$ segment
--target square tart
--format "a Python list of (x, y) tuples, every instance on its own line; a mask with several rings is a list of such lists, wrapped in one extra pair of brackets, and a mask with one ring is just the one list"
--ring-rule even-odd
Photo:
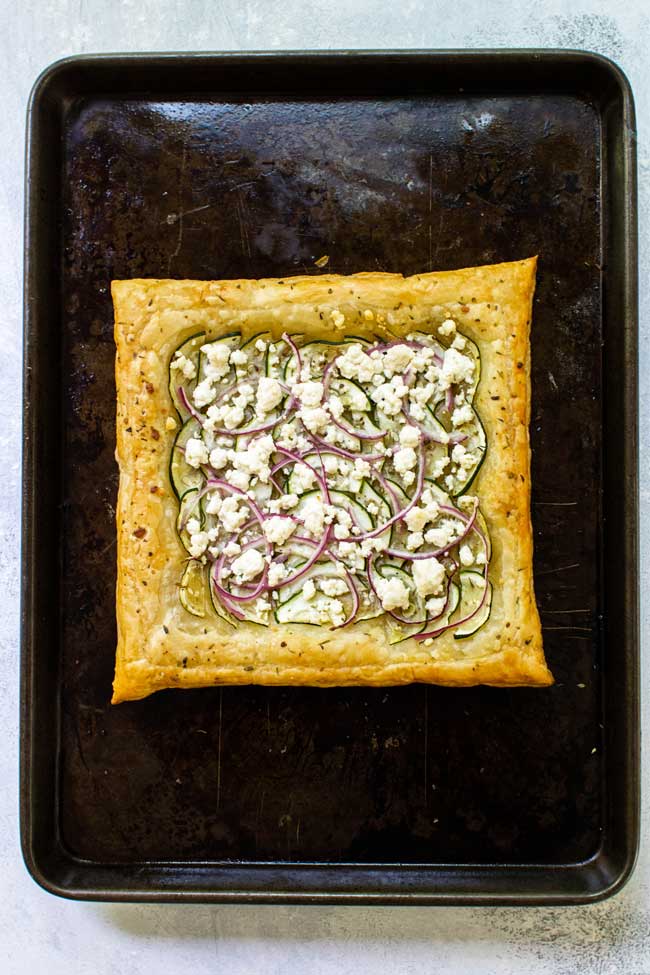
[[(530, 329), (536, 258), (515, 262), (405, 277), (388, 273), (362, 273), (346, 276), (323, 274), (280, 279), (204, 281), (137, 279), (112, 282), (115, 318), (117, 409), (117, 459), (119, 463), (117, 613), (118, 632), (113, 703), (142, 698), (157, 690), (231, 684), (313, 685), (392, 685), (421, 682), (443, 685), (546, 686), (554, 681), (544, 659), (540, 623), (533, 590), (530, 506)], [(340, 355), (355, 341), (389, 344), (418, 332), (447, 347), (458, 333), (479, 350), (480, 376), (471, 405), (485, 432), (486, 450), (463, 505), (469, 519), (475, 497), (492, 547), (486, 564), (468, 570), (488, 575), (490, 607), (481, 626), (460, 639), (457, 626), (447, 625), (433, 638), (415, 634), (391, 643), (394, 621), (384, 613), (364, 620), (360, 611), (348, 625), (280, 622), (272, 610), (265, 625), (214, 612), (210, 577), (218, 551), (205, 567), (206, 595), (198, 594), (200, 616), (187, 609), (179, 588), (190, 557), (178, 531), (180, 501), (170, 481), (170, 463), (183, 422), (170, 393), (170, 366), (177, 350), (200, 332), (206, 345), (235, 333), (237, 346), (264, 332), (277, 344), (285, 333), (296, 343), (341, 343)], [(219, 552), (224, 549), (224, 538), (215, 542)]]

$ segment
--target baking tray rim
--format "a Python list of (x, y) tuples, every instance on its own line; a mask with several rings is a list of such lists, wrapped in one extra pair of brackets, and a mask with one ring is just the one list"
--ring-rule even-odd
[[(469, 67), (501, 61), (515, 68), (518, 61), (596, 67), (612, 82), (621, 102), (621, 121), (625, 133), (620, 181), (624, 200), (622, 244), (626, 257), (621, 290), (624, 313), (625, 378), (624, 387), (625, 420), (631, 433), (626, 453), (628, 487), (625, 498), (626, 560), (638, 581), (637, 289), (638, 273), (635, 112), (632, 88), (623, 70), (612, 60), (596, 52), (574, 49), (478, 48), (474, 49), (394, 49), (107, 53), (75, 55), (54, 61), (38, 75), (30, 92), (27, 110), (24, 231), (23, 412), (23, 460), (21, 546), (20, 847), (28, 872), (43, 889), (64, 898), (99, 901), (173, 901), (262, 903), (505, 904), (529, 905), (594, 903), (613, 895), (627, 883), (638, 857), (640, 804), (639, 596), (638, 583), (629, 589), (626, 604), (627, 720), (624, 728), (626, 845), (623, 856), (615, 859), (605, 850), (606, 835), (597, 851), (587, 860), (565, 864), (392, 864), (271, 862), (259, 865), (249, 861), (145, 861), (128, 865), (132, 874), (159, 873), (147, 887), (122, 882), (121, 887), (65, 882), (65, 873), (92, 868), (110, 872), (121, 867), (79, 858), (65, 850), (55, 821), (54, 849), (37, 852), (34, 842), (33, 706), (35, 653), (33, 600), (35, 591), (29, 564), (37, 527), (32, 503), (36, 461), (35, 436), (41, 418), (30, 402), (32, 356), (39, 339), (34, 325), (39, 298), (36, 285), (37, 219), (41, 204), (34, 189), (36, 166), (40, 153), (37, 112), (52, 87), (69, 72), (79, 68), (130, 66), (151, 68), (160, 63), (185, 68), (195, 64), (306, 62), (313, 64), (338, 61), (421, 61), (437, 62), (464, 61)], [(394, 874), (398, 877), (419, 870), (429, 882), (442, 879), (467, 874), (510, 877), (510, 892), (468, 890), (466, 886), (446, 893), (440, 886), (427, 890), (343, 890), (310, 889), (299, 881), (295, 888), (228, 889), (218, 884), (218, 874), (241, 867), (248, 872), (278, 877), (330, 869), (353, 870), (357, 877)], [(595, 889), (572, 892), (512, 890), (514, 875), (556, 871), (566, 876), (591, 869), (597, 881)], [(211, 872), (215, 881), (210, 888), (191, 889), (163, 882), (165, 870), (181, 867), (192, 875)]]

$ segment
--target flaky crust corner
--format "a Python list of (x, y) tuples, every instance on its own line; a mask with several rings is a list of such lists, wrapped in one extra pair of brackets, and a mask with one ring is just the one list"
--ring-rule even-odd
[[(159, 689), (227, 684), (340, 685), (395, 685), (417, 681), (447, 685), (544, 686), (554, 682), (544, 660), (540, 623), (533, 592), (530, 510), (530, 324), (537, 258), (523, 261), (406, 277), (396, 274), (319, 275), (267, 280), (193, 281), (142, 279), (112, 282), (115, 317), (117, 408), (117, 454), (120, 476), (117, 516), (118, 548), (117, 608), (118, 636), (113, 702), (142, 698)], [(473, 636), (461, 641), (446, 632), (429, 647), (412, 639), (389, 647), (380, 621), (359, 622), (341, 630), (295, 624), (262, 627), (242, 623), (235, 629), (215, 617), (204, 620), (191, 616), (179, 605), (178, 586), (185, 554), (175, 530), (177, 503), (168, 480), (168, 459), (175, 434), (167, 420), (177, 418), (168, 393), (168, 364), (175, 349), (187, 336), (204, 329), (211, 339), (227, 332), (296, 331), (311, 337), (373, 334), (384, 329), (401, 336), (415, 329), (431, 330), (448, 316), (481, 347), (482, 375), (474, 402), (487, 432), (488, 453), (471, 491), (478, 493), (492, 539), (493, 608), (489, 621)], [(364, 313), (368, 308), (375, 316), (370, 332)]]

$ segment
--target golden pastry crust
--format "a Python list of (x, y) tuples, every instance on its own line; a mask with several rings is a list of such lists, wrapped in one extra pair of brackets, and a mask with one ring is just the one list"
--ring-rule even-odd
[[(219, 684), (394, 685), (416, 681), (448, 685), (549, 685), (553, 680), (545, 662), (532, 578), (532, 536), (530, 520), (530, 351), (529, 336), (536, 258), (516, 262), (406, 277), (396, 274), (317, 275), (282, 279), (213, 281), (133, 280), (112, 282), (115, 317), (117, 405), (117, 458), (119, 463), (117, 616), (118, 636), (113, 702), (142, 698), (161, 688), (210, 686)], [(178, 420), (168, 392), (168, 367), (174, 351), (188, 336), (205, 329), (209, 339), (237, 330), (246, 336), (265, 329), (278, 338), (283, 330), (300, 332), (308, 338), (389, 333), (400, 337), (414, 330), (431, 331), (449, 316), (481, 349), (482, 372), (474, 403), (487, 433), (488, 453), (471, 491), (477, 493), (493, 540), (490, 576), (494, 589), (491, 617), (475, 635), (460, 641), (447, 631), (428, 646), (411, 638), (390, 647), (381, 620), (360, 621), (340, 630), (301, 624), (239, 624), (235, 629), (215, 616), (200, 620), (183, 609), (177, 595), (185, 552), (176, 533), (178, 503), (168, 478), (169, 456), (175, 434), (170, 419)]]

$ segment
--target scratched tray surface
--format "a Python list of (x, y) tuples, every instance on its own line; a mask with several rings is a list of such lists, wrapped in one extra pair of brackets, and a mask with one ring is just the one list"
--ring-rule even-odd
[[(578, 96), (471, 97), (460, 94), (438, 97), (267, 99), (214, 101), (76, 100), (64, 116), (63, 169), (64, 494), (60, 820), (64, 843), (73, 854), (95, 861), (202, 860), (401, 862), (577, 862), (595, 854), (601, 833), (599, 629), (601, 444), (600, 137), (598, 111)], [(334, 273), (376, 270), (415, 272), (521, 258), (541, 254), (533, 327), (533, 509), (536, 589), (548, 659), (558, 683), (550, 690), (444, 689), (419, 685), (393, 689), (270, 689), (246, 687), (160, 693), (142, 702), (109, 706), (115, 640), (115, 508), (118, 479), (114, 455), (114, 351), (109, 281), (133, 276), (219, 278), (319, 273), (313, 262), (327, 253)]]

